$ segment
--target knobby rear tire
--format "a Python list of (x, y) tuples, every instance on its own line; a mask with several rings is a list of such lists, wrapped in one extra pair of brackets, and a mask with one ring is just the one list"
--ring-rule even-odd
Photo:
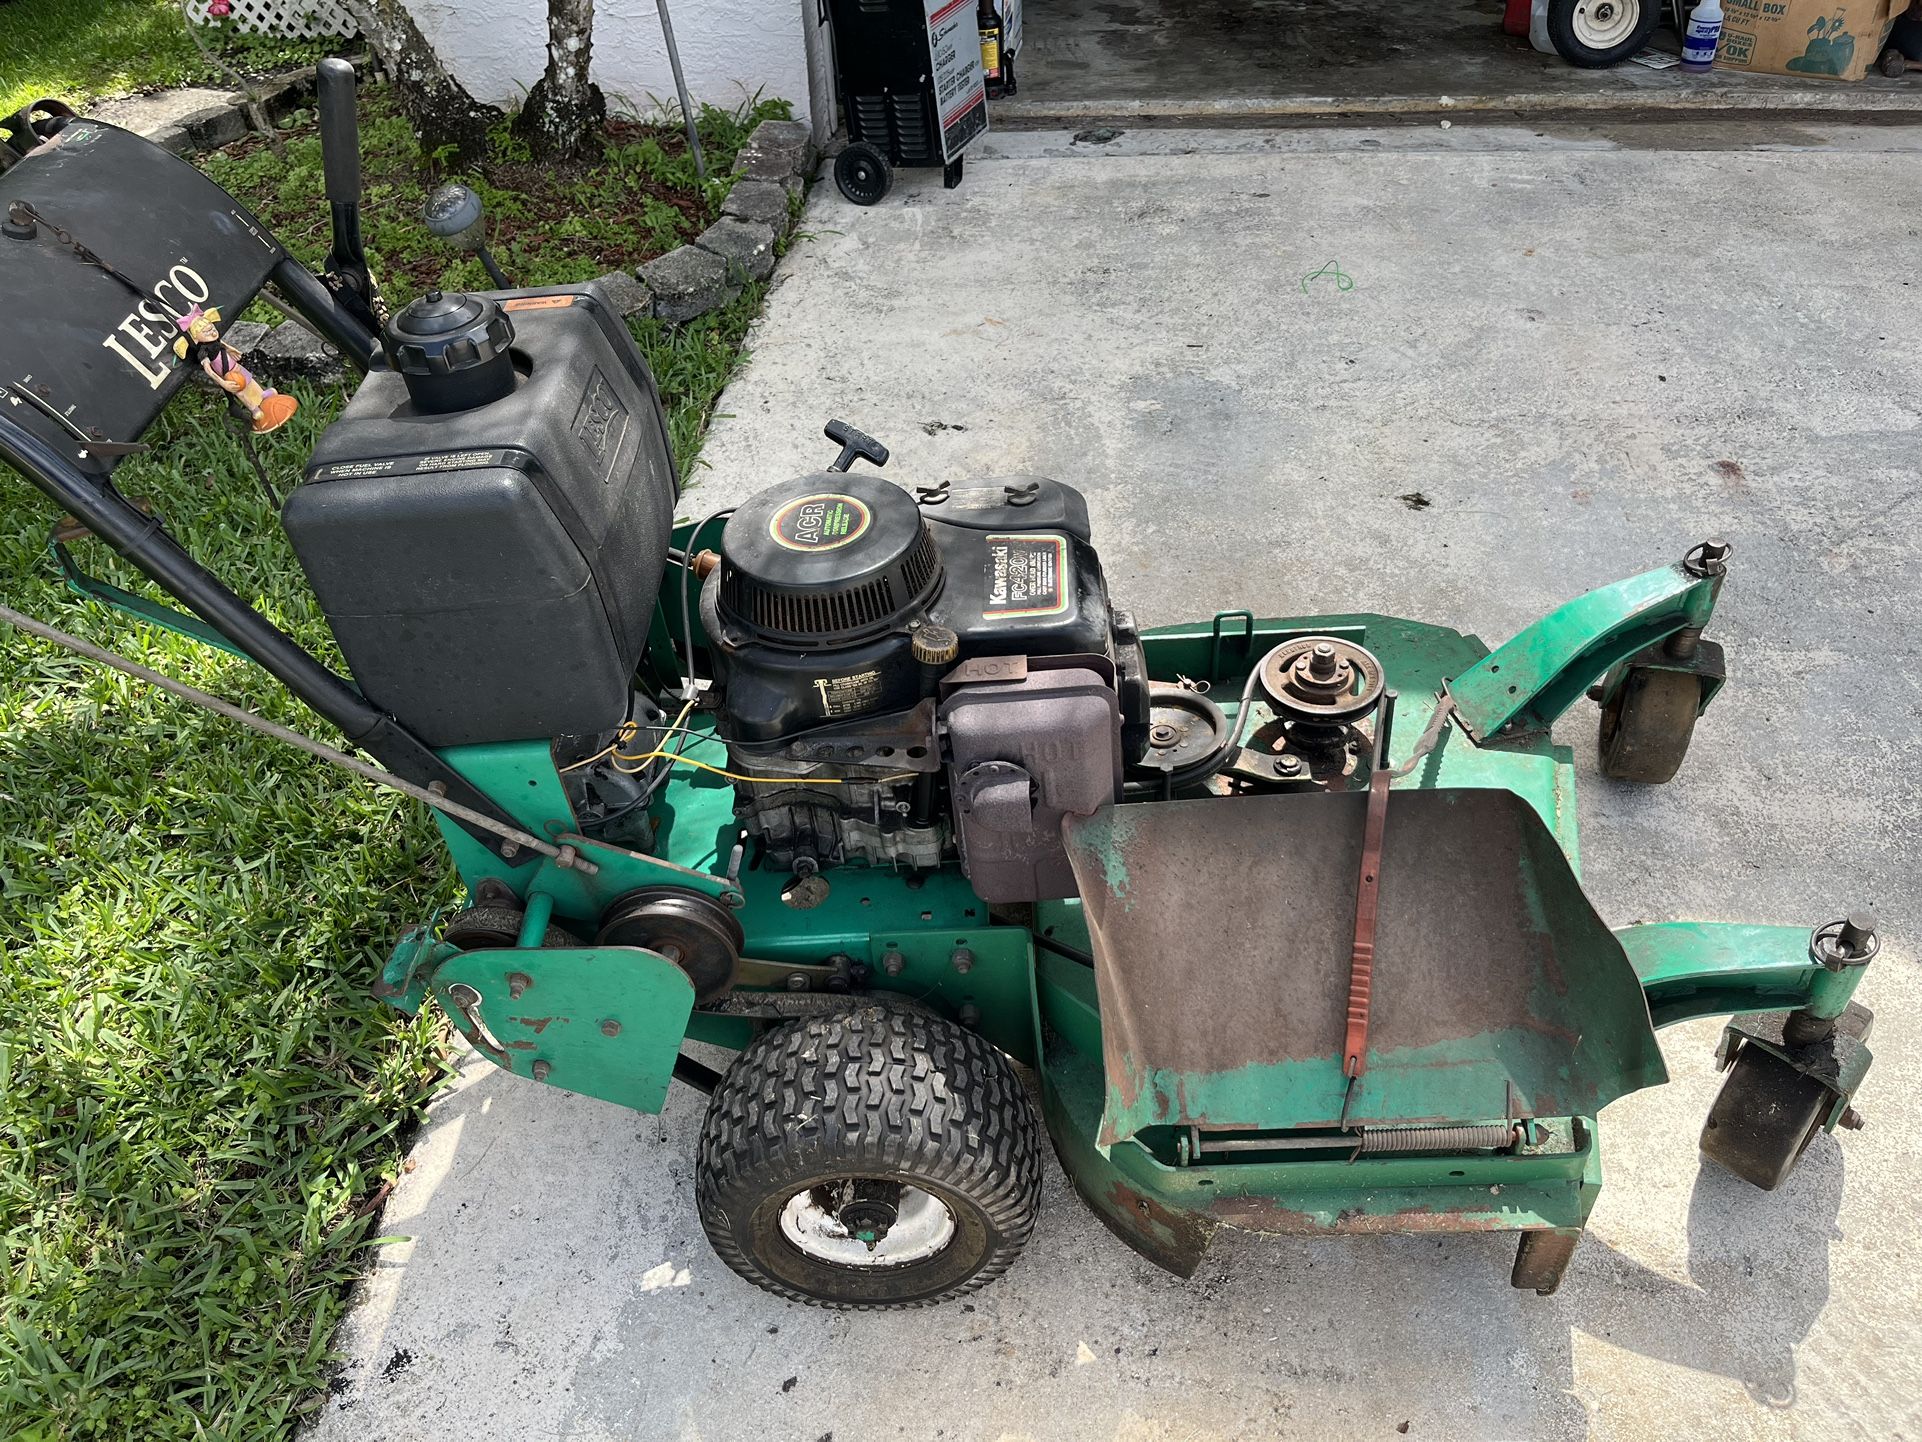
[[(1041, 1131), (1030, 1099), (1009, 1061), (981, 1037), (936, 1016), (881, 1001), (771, 1029), (743, 1050), (710, 1099), (697, 1154), (696, 1195), (701, 1222), (717, 1255), (737, 1274), (778, 1296), (811, 1305), (861, 1310), (928, 1306), (973, 1291), (1005, 1272), (1027, 1241), (1038, 1213), (1042, 1172)], [(817, 1186), (847, 1178), (898, 1182), (932, 1194), (946, 1206), (955, 1224), (951, 1239), (933, 1257), (892, 1266), (840, 1265), (805, 1253), (783, 1230), (782, 1215), (791, 1200)]]

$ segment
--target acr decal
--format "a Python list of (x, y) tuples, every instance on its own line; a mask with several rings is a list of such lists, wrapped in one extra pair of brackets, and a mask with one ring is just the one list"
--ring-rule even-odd
[(872, 513), (867, 505), (854, 497), (838, 493), (818, 493), (790, 501), (776, 512), (769, 522), (769, 533), (772, 540), (784, 549), (804, 553), (826, 552), (844, 547), (863, 536), (872, 525)]

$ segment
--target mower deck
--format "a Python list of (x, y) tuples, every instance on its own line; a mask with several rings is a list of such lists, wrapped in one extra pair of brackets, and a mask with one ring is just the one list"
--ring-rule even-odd
[[(456, 823), (438, 818), (464, 874), (554, 897), (527, 913), (524, 949), (457, 953), (421, 931), (397, 948), (383, 987), (401, 1005), (432, 991), (467, 1038), (502, 1068), (646, 1111), (660, 1108), (683, 1038), (742, 1048), (773, 1018), (806, 1015), (819, 993), (856, 990), (903, 995), (967, 1024), (1040, 1075), (1048, 1132), (1079, 1193), (1121, 1238), (1173, 1273), (1191, 1274), (1217, 1226), (1290, 1233), (1519, 1231), (1515, 1285), (1552, 1292), (1601, 1186), (1596, 1113), (1617, 1095), (1667, 1079), (1651, 1027), (1709, 1013), (1802, 1006), (1819, 977), (1804, 928), (1676, 923), (1607, 930), (1580, 892), (1572, 754), (1535, 729), (1495, 747), (1449, 732), (1395, 784), (1387, 835), (1374, 1062), (1349, 1096), (1339, 1064), (1340, 940), (1354, 903), (1343, 886), (1359, 846), (1360, 790), (1121, 805), (1078, 826), (1084, 899), (991, 910), (953, 866), (909, 879), (867, 866), (828, 869), (824, 900), (800, 913), (782, 902), (782, 877), (741, 866), (731, 786), (705, 771), (676, 773), (657, 806), (659, 854), (645, 857), (555, 829), (565, 804), (545, 745), (455, 748), (447, 759), (530, 828), (579, 847), (598, 873), (546, 863), (535, 876), (509, 872)], [(1225, 696), (1257, 657), (1296, 635), (1340, 636), (1372, 649), (1404, 699), (1388, 760), (1406, 761), (1448, 684), (1491, 654), (1477, 638), (1412, 620), (1364, 614), (1260, 621), (1235, 613), (1144, 638), (1155, 679), (1200, 679)], [(597, 916), (615, 897), (666, 878), (727, 900), (742, 924), (751, 972), (725, 1002), (694, 1008), (681, 968), (645, 949), (538, 947), (550, 916)], [(1223, 805), (1280, 828), (1336, 826), (1348, 839), (1254, 836), (1223, 843)], [(1138, 904), (1150, 927), (1126, 949), (1105, 954), (1089, 920)], [(1132, 1055), (1120, 1037), (1158, 1031), (1165, 1056)], [(1288, 859), (1319, 868), (1314, 878), (1276, 872)], [(1207, 844), (1224, 845), (1225, 872), (1200, 857)], [(472, 1006), (505, 984), (513, 1005)], [(1847, 1102), (1840, 1089), (1821, 1121), (1832, 1126)], [(1867, 1062), (1861, 1047), (1844, 1087), (1850, 1094)], [(1400, 1132), (1435, 1150), (1396, 1150)]]

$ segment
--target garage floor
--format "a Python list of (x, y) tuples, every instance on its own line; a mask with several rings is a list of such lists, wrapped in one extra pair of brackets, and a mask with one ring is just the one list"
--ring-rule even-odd
[(466, 1083), (439, 1102), (380, 1224), (393, 1237), (336, 1343), (349, 1357), (307, 1442), (617, 1442), (1242, 1442), (1246, 1439), (1814, 1442), (1921, 1437), (1922, 968), (1922, 795), (1921, 288), (1899, 278), (1913, 247), (1922, 129), (1726, 133), (1703, 151), (1704, 126), (1618, 138), (1436, 128), (1138, 132), (1095, 146), (1062, 132), (994, 135), (956, 191), (918, 170), (872, 210), (818, 184), (684, 502), (697, 515), (832, 460), (821, 424), (840, 415), (894, 448), (885, 475), (910, 486), (1035, 471), (1084, 488), (1112, 593), (1151, 626), (1245, 605), (1264, 615), (1376, 608), (1502, 638), (1578, 591), (1663, 563), (1717, 531), (1738, 547), (1713, 632), (1729, 646), (1731, 678), (1672, 785), (1614, 786), (1596, 776), (1593, 707), (1581, 703), (1556, 733), (1576, 750), (1585, 884), (1611, 923), (1688, 917), (1812, 922), (1864, 903), (1881, 910), (1886, 942), (1860, 993), (1878, 1014), (1863, 1131), (1818, 1140), (1783, 1189), (1763, 1194), (1698, 1160), (1695, 1143), (1716, 1088), (1712, 1018), (1662, 1033), (1673, 1081), (1614, 1103), (1600, 1120), (1607, 1184), (1563, 1290), (1547, 1300), (1508, 1288), (1511, 1237), (1224, 1238), (1189, 1282), (1160, 1273), (1093, 1221), (1050, 1158), (1039, 1229), (1010, 1274), (963, 1302), (900, 1314), (838, 1314), (778, 1302), (727, 1272), (701, 1237), (690, 1171), (703, 1098), (679, 1086), (653, 1118), (468, 1064)]
[[(1922, 102), (1922, 74), (1891, 81), (1875, 74), (1857, 84), (1717, 70), (1706, 76), (1623, 63), (1605, 70), (1580, 70), (1502, 31), (1500, 0), (1026, 0), (1024, 42), (1017, 69), (1018, 93), (992, 107), (996, 124), (1035, 123), (1051, 119), (1156, 114), (1210, 116), (1283, 110), (1306, 100), (1343, 99), (1345, 111), (1392, 111), (1411, 99), (1433, 103), (1445, 95), (1462, 107), (1627, 106), (1691, 107), (1710, 100), (1725, 106), (1759, 95), (1757, 103), (1876, 108)], [(1656, 31), (1656, 48), (1678, 49), (1671, 30)]]

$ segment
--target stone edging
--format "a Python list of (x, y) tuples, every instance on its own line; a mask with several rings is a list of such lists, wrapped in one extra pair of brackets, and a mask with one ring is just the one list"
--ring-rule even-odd
[(748, 280), (766, 280), (774, 269), (777, 243), (788, 235), (793, 223), (793, 198), (801, 195), (818, 156), (810, 127), (803, 122), (768, 120), (756, 127), (736, 159), (739, 175), (717, 220), (692, 241), (639, 267), (637, 278), (646, 291), (646, 305), (629, 312), (678, 323), (691, 320), (735, 300)]
[[(252, 102), (244, 93), (234, 92), (229, 102), (204, 108), (146, 134), (145, 138), (180, 156), (217, 148), (240, 139), (254, 129), (247, 111)], [(254, 88), (267, 118), (276, 124), (294, 111), (314, 103), (317, 83), (315, 67), (304, 67), (255, 84)], [(363, 58), (354, 60), (357, 66), (365, 63)]]

